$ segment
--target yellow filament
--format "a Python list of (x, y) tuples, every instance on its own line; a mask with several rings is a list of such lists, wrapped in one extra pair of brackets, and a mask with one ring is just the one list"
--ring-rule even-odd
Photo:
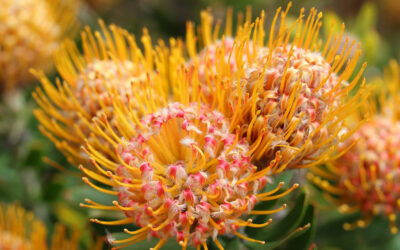
[(136, 239), (131, 241), (131, 242), (125, 244), (117, 247), (113, 247), (112, 250), (122, 249), (123, 248), (131, 245), (144, 240), (148, 237), (147, 236), (146, 234), (142, 234), (144, 235), (140, 235), (142, 236), (137, 238)]
[(236, 232), (233, 233), (240, 238), (241, 238), (250, 242), (257, 242), (255, 243), (265, 244), (265, 241), (261, 241), (254, 239), (248, 237), (240, 233)]
[(93, 179), (107, 185), (111, 186), (115, 186), (115, 183), (92, 171), (85, 168), (82, 165), (78, 168), (81, 170), (88, 176)]
[(273, 210), (259, 211), (253, 210), (248, 214), (255, 215), (266, 215), (276, 213), (286, 208), (287, 206), (285, 203), (284, 205), (277, 209)]
[(85, 202), (90, 204), (88, 204), (80, 203), (80, 206), (83, 207), (95, 209), (104, 210), (112, 210), (116, 211), (120, 210), (116, 207), (112, 206), (107, 206), (94, 202), (89, 199), (85, 199)]
[[(291, 188), (284, 192), (280, 194), (272, 196), (265, 197), (265, 194), (258, 194), (257, 196), (260, 200), (264, 201), (277, 199), (282, 197), (291, 192), (295, 189), (299, 187), (299, 184), (295, 183), (297, 184), (294, 184)], [(263, 197), (265, 198), (262, 198)]]
[(160, 240), (154, 248), (150, 248), (150, 250), (157, 250), (161, 248), (166, 242), (166, 240), (164, 239), (160, 239)]
[(101, 221), (97, 219), (90, 219), (90, 221), (96, 223), (106, 225), (121, 225), (131, 223), (135, 221), (135, 219), (131, 217), (130, 218), (120, 219), (122, 220), (108, 221)]
[(272, 222), (272, 219), (270, 219), (266, 222), (262, 224), (256, 224), (252, 223), (252, 221), (250, 218), (247, 222), (243, 221), (241, 221), (237, 223), (235, 223), (235, 225), (243, 227), (248, 226), (246, 227), (261, 228), (267, 226)]
[(124, 232), (129, 234), (134, 235), (140, 234), (144, 232), (146, 232), (146, 234), (149, 230), (149, 228), (147, 227), (143, 227), (134, 231), (129, 231), (128, 229), (124, 229)]
[(219, 250), (224, 250), (224, 249), (220, 242), (219, 242), (217, 238), (214, 240), (213, 240), (216, 245), (217, 246)]
[(117, 195), (118, 193), (118, 192), (102, 188), (96, 185), (89, 181), (90, 180), (86, 177), (82, 177), (82, 179), (85, 183), (89, 185), (93, 188), (101, 192), (112, 195)]

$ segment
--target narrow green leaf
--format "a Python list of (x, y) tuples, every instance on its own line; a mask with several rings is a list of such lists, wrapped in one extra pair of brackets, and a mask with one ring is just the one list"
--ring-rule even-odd
[[(264, 245), (257, 243), (249, 243), (248, 246), (250, 246), (251, 249), (258, 249), (262, 250), (271, 249), (275, 249), (280, 246), (284, 245), (288, 240), (294, 237), (298, 237), (305, 233), (309, 231), (310, 227), (305, 227), (307, 224), (305, 225), (303, 225), (304, 228), (300, 230), (295, 229), (297, 230), (292, 231), (289, 233), (284, 237), (280, 239), (279, 240), (266, 242), (265, 245)], [(287, 248), (290, 249), (292, 248)], [(299, 248), (294, 248), (297, 249)]]
[(310, 246), (315, 235), (316, 225), (316, 214), (315, 207), (311, 204), (308, 206), (302, 221), (300, 224), (303, 225), (307, 225), (305, 224), (310, 223), (310, 228), (303, 233), (294, 237), (286, 244), (285, 245), (285, 249), (308, 249)]
[[(294, 170), (289, 170), (284, 172), (276, 177), (275, 176), (274, 183), (272, 184), (267, 184), (265, 189), (264, 192), (266, 192), (270, 191), (274, 189), (278, 186), (280, 182), (284, 182), (285, 184), (283, 188), (289, 188), (289, 184), (294, 174)], [(283, 205), (282, 199), (278, 199), (274, 200), (257, 203), (254, 209), (255, 210), (270, 210), (277, 206), (278, 203)], [(268, 216), (266, 215), (260, 215), (258, 216), (253, 216), (252, 218), (253, 222), (259, 224), (264, 223), (268, 220)], [(253, 238), (260, 232), (260, 229), (256, 228), (252, 228), (248, 227), (247, 229), (246, 227), (246, 234), (247, 234)], [(286, 190), (281, 189), (275, 194), (279, 194), (285, 191)]]
[(288, 233), (292, 231), (297, 228), (303, 217), (305, 213), (307, 207), (308, 201), (308, 195), (303, 189), (292, 208), (284, 218), (276, 221), (274, 225), (269, 226), (262, 230), (261, 229), (257, 235), (257, 239), (262, 239), (266, 241), (273, 241), (279, 239), (283, 237)]
[(237, 237), (233, 237), (235, 238), (225, 240), (226, 244), (225, 249), (240, 249), (240, 246), (241, 242), (239, 238)]
[(263, 240), (266, 242), (265, 245), (249, 242), (244, 243), (251, 249), (272, 249), (277, 247), (281, 245), (290, 238), (304, 233), (306, 230), (297, 231), (296, 228), (304, 225), (299, 224), (302, 222), (304, 216), (307, 209), (308, 201), (308, 193), (302, 189), (290, 211), (286, 215), (286, 216), (279, 220), (276, 220), (276, 224), (258, 230), (256, 234), (250, 236), (258, 240)]

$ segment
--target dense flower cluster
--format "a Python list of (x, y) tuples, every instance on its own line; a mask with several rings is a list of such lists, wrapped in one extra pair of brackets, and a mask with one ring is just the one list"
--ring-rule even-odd
[[(201, 86), (203, 100), (219, 110), (231, 120), (231, 131), (240, 128), (242, 138), (246, 138), (256, 149), (253, 153), (254, 163), (260, 168), (279, 151), (283, 158), (281, 162), (282, 168), (307, 168), (329, 160), (332, 151), (346, 135), (345, 125), (343, 120), (357, 108), (365, 95), (364, 89), (351, 98), (347, 94), (357, 85), (365, 67), (365, 63), (351, 82), (347, 82), (354, 70), (361, 52), (358, 48), (353, 56), (348, 58), (356, 44), (346, 41), (340, 53), (337, 54), (343, 32), (335, 36), (330, 36), (329, 40), (321, 50), (316, 43), (322, 15), (312, 8), (304, 26), (303, 21), (303, 10), (296, 22), (290, 27), (286, 27), (285, 20), (290, 4), (285, 11), (278, 10), (272, 24), (268, 43), (264, 45), (265, 33), (263, 29), (264, 17), (263, 13), (252, 26), (247, 22), (238, 30), (235, 38), (231, 38), (228, 34), (221, 40), (213, 40), (212, 18), (208, 12), (202, 12), (201, 40), (205, 47), (199, 54), (195, 54), (195, 40), (193, 23), (188, 25), (187, 44), (191, 58), (190, 65)], [(274, 26), (278, 19), (280, 19), (279, 27)]]
[(18, 205), (8, 205), (0, 204), (0, 249), (7, 250), (28, 250), (41, 249), (45, 250), (49, 249), (54, 250), (74, 250), (78, 249), (78, 234), (74, 233), (70, 239), (67, 238), (65, 228), (60, 225), (57, 225), (52, 236), (52, 241), (51, 245), (47, 244), (47, 231), (43, 222), (35, 218), (32, 213), (27, 211)]
[[(339, 109), (339, 100), (333, 97), (340, 91), (341, 87), (336, 87), (340, 82), (337, 75), (331, 72), (331, 65), (318, 53), (294, 46), (290, 47), (281, 46), (276, 48), (271, 52), (267, 49), (259, 51), (254, 63), (247, 68), (242, 80), (248, 93), (252, 93), (257, 89), (262, 88), (257, 97), (255, 107), (258, 113), (255, 118), (249, 111), (242, 113), (242, 123), (246, 124), (245, 136), (251, 141), (255, 141), (260, 137), (265, 137), (264, 142), (260, 143), (259, 150), (255, 151), (261, 162), (274, 156), (278, 150), (282, 153), (283, 158), (290, 167), (301, 168), (315, 164), (315, 158), (322, 158), (329, 155), (331, 146), (335, 145), (338, 141), (337, 132), (341, 125)], [(264, 65), (267, 61), (270, 53), (272, 54), (270, 65), (264, 69)], [(263, 82), (258, 82), (261, 77)], [(264, 85), (259, 87), (259, 83)]]
[[(141, 105), (140, 92), (143, 92), (141, 84), (147, 84), (147, 73), (152, 70), (152, 61), (148, 59), (152, 50), (149, 36), (145, 33), (142, 39), (146, 48), (144, 56), (139, 51), (133, 37), (124, 30), (111, 24), (110, 29), (113, 35), (111, 36), (110, 32), (101, 21), (100, 23), (103, 28), (104, 39), (97, 31), (94, 35), (88, 28), (82, 33), (83, 45), (85, 53), (81, 56), (73, 43), (68, 41), (64, 43), (63, 48), (56, 53), (56, 66), (64, 81), (62, 85), (58, 80), (55, 87), (42, 72), (34, 72), (41, 82), (42, 89), (38, 88), (33, 95), (40, 107), (34, 111), (35, 115), (40, 123), (40, 130), (56, 145), (58, 149), (66, 155), (70, 163), (76, 165), (88, 162), (88, 157), (80, 148), (94, 131), (92, 120), (94, 118), (106, 117), (109, 122), (113, 124), (113, 113), (114, 107), (113, 100), (115, 99), (123, 105), (137, 108)], [(93, 143), (101, 144), (104, 142), (98, 140)], [(93, 43), (94, 37), (98, 38), (97, 43)]]
[[(304, 9), (294, 24), (288, 27), (285, 21), (290, 5), (285, 11), (278, 9), (271, 26), (267, 45), (265, 44), (264, 13), (252, 24), (249, 10), (244, 23), (239, 21), (235, 36), (232, 31), (231, 11), (228, 12), (224, 37), (218, 38), (219, 25), (213, 28), (213, 18), (207, 10), (201, 13), (202, 23), (196, 38), (194, 23), (188, 23), (186, 46), (190, 58), (185, 58), (180, 42), (171, 38), (169, 49), (162, 42), (154, 49), (146, 32), (143, 37), (144, 53), (137, 47), (132, 36), (120, 28), (110, 26), (111, 33), (102, 23), (104, 38), (97, 32), (93, 34), (88, 30), (82, 33), (84, 55), (80, 55), (76, 48), (68, 42), (56, 57), (56, 65), (64, 81), (54, 87), (43, 73), (35, 72), (42, 84), (42, 89), (38, 88), (34, 96), (40, 107), (34, 112), (41, 125), (41, 129), (69, 159), (72, 164), (80, 166), (85, 175), (84, 182), (101, 192), (117, 196), (118, 200), (109, 205), (100, 204), (88, 199), (82, 206), (97, 209), (118, 211), (126, 217), (115, 221), (91, 220), (104, 225), (119, 225), (133, 223), (140, 228), (135, 231), (124, 230), (132, 237), (122, 240), (111, 240), (118, 249), (149, 238), (160, 238), (154, 249), (159, 249), (170, 239), (175, 239), (184, 249), (190, 245), (207, 248), (207, 241), (210, 237), (219, 248), (223, 248), (218, 239), (219, 235), (235, 235), (248, 241), (265, 243), (248, 237), (241, 231), (240, 227), (263, 227), (271, 223), (255, 224), (249, 216), (271, 214), (284, 209), (286, 205), (268, 211), (253, 211), (256, 202), (279, 199), (297, 188), (297, 184), (282, 191), (283, 183), (274, 183), (275, 176), (288, 168), (307, 168), (328, 160), (333, 150), (348, 134), (344, 119), (362, 103), (365, 92), (363, 86), (353, 97), (347, 94), (359, 84), (365, 64), (349, 83), (360, 55), (359, 49), (349, 60), (349, 53), (355, 45), (346, 43), (342, 51), (337, 53), (343, 32), (332, 36), (321, 50), (317, 43), (322, 14), (313, 9), (304, 21)], [(202, 50), (197, 52), (197, 43)]]
[(26, 84), (33, 79), (27, 70), (31, 67), (39, 68), (44, 70), (49, 68), (52, 54), (54, 50), (58, 48), (60, 42), (67, 34), (71, 32), (74, 24), (76, 3), (72, 4), (62, 0), (53, 1), (47, 0), (0, 0), (0, 19), (0, 89), (5, 90), (11, 89), (16, 85)]
[(362, 212), (363, 218), (353, 223), (344, 223), (344, 229), (351, 229), (357, 227), (365, 227), (376, 215), (384, 215), (388, 217), (391, 224), (391, 233), (397, 233), (396, 218), (399, 210), (400, 196), (399, 176), (400, 172), (400, 155), (398, 151), (400, 147), (400, 123), (398, 119), (399, 111), (399, 77), (397, 64), (392, 61), (392, 75), (384, 79), (386, 87), (381, 91), (382, 95), (380, 99), (381, 111), (378, 112), (378, 105), (371, 102), (369, 107), (365, 107), (364, 113), (369, 112), (375, 115), (368, 121), (360, 126), (354, 134), (341, 144), (339, 148), (340, 156), (326, 168), (320, 168), (312, 169), (308, 176), (315, 184), (332, 195), (333, 200), (339, 207), (339, 211), (346, 213)]
[[(127, 217), (123, 223), (133, 222), (142, 229), (127, 233), (135, 235), (128, 239), (114, 242), (132, 244), (149, 236), (160, 238), (160, 243), (153, 249), (158, 249), (170, 238), (174, 238), (185, 248), (188, 244), (197, 246), (206, 244), (207, 238), (212, 237), (218, 246), (220, 245), (216, 237), (221, 234), (233, 234), (248, 240), (255, 241), (238, 232), (238, 228), (243, 226), (262, 227), (270, 223), (270, 220), (264, 224), (253, 224), (251, 220), (245, 221), (238, 218), (246, 214), (270, 214), (283, 209), (286, 205), (274, 211), (253, 211), (254, 205), (259, 201), (276, 199), (296, 188), (297, 184), (283, 194), (273, 195), (281, 188), (282, 183), (273, 192), (261, 193), (268, 180), (267, 174), (273, 172), (279, 161), (279, 157), (271, 163), (269, 167), (259, 172), (250, 162), (250, 148), (244, 139), (239, 140), (238, 135), (229, 133), (229, 124), (221, 114), (194, 103), (187, 107), (178, 103), (173, 103), (155, 113), (145, 116), (136, 127), (137, 136), (131, 137), (129, 141), (121, 140), (117, 149), (120, 162), (108, 164), (96, 156), (96, 150), (89, 152), (96, 161), (95, 165), (100, 169), (108, 169), (103, 174), (111, 179), (106, 181), (86, 169), (82, 168), (90, 177), (114, 188), (119, 201), (114, 203), (115, 207), (124, 212)], [(88, 200), (87, 206), (102, 207)], [(99, 222), (105, 224), (114, 224), (119, 222)]]

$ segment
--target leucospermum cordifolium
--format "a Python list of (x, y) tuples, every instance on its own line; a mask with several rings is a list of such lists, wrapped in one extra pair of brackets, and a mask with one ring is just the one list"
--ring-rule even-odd
[[(83, 178), (86, 183), (98, 190), (118, 197), (118, 201), (114, 201), (112, 206), (103, 205), (88, 199), (80, 206), (108, 210), (116, 210), (124, 213), (126, 218), (115, 221), (102, 221), (92, 218), (92, 222), (108, 225), (117, 225), (133, 223), (140, 227), (137, 231), (123, 230), (132, 236), (123, 240), (114, 240), (110, 243), (117, 244), (116, 249), (124, 247), (149, 238), (160, 238), (159, 243), (152, 249), (159, 249), (171, 238), (176, 240), (184, 248), (190, 245), (207, 248), (207, 239), (211, 237), (219, 249), (224, 249), (216, 236), (230, 234), (252, 242), (265, 243), (246, 236), (237, 230), (241, 227), (264, 227), (271, 223), (271, 219), (262, 224), (254, 224), (251, 219), (245, 220), (239, 219), (243, 215), (265, 215), (277, 212), (285, 208), (285, 204), (278, 209), (266, 211), (253, 211), (255, 204), (260, 201), (274, 200), (286, 195), (299, 186), (296, 184), (282, 193), (276, 194), (283, 187), (283, 182), (269, 192), (262, 192), (270, 177), (277, 169), (280, 158), (273, 159), (265, 169), (259, 171), (251, 162), (252, 149), (245, 139), (239, 139), (238, 134), (229, 133), (229, 123), (222, 114), (198, 103), (171, 103), (140, 120), (132, 120), (121, 112), (115, 114), (126, 121), (121, 129), (122, 137), (107, 138), (115, 146), (119, 161), (106, 161), (93, 147), (89, 147), (88, 154), (94, 159), (93, 163), (101, 175), (96, 173), (85, 167), (80, 167), (89, 178)], [(103, 185), (111, 186), (106, 190)], [(94, 181), (104, 184), (99, 186)]]
[(313, 168), (308, 174), (309, 179), (328, 194), (333, 203), (337, 205), (340, 212), (347, 213), (361, 212), (363, 217), (352, 223), (346, 223), (342, 226), (348, 230), (360, 227), (366, 227), (375, 216), (383, 215), (389, 218), (391, 233), (397, 233), (399, 229), (396, 225), (398, 212), (400, 207), (400, 188), (399, 184), (400, 162), (399, 148), (400, 144), (400, 81), (399, 66), (396, 61), (392, 61), (387, 69), (384, 78), (377, 84), (378, 93), (370, 103), (361, 109), (362, 114), (368, 113), (372, 115), (365, 123), (361, 123), (359, 116), (354, 117), (356, 132), (341, 144), (338, 150), (341, 156), (331, 162), (324, 168)]
[[(39, 106), (34, 113), (40, 124), (39, 128), (42, 133), (47, 136), (66, 157), (72, 165), (86, 164), (90, 159), (81, 149), (87, 139), (99, 148), (103, 148), (104, 155), (108, 152), (106, 144), (93, 134), (96, 130), (92, 121), (94, 119), (103, 119), (111, 126), (119, 125), (113, 120), (114, 106), (114, 100), (133, 109), (137, 106), (142, 106), (143, 104), (140, 98), (140, 93), (144, 85), (149, 85), (149, 75), (153, 73), (154, 64), (159, 64), (164, 59), (153, 56), (153, 50), (150, 37), (145, 29), (141, 38), (144, 48), (144, 53), (139, 49), (134, 37), (125, 30), (114, 25), (107, 28), (102, 21), (99, 21), (102, 33), (98, 31), (92, 32), (87, 26), (81, 34), (83, 53), (80, 53), (76, 45), (71, 41), (64, 42), (61, 48), (55, 54), (55, 63), (61, 78), (56, 80), (56, 84), (51, 83), (42, 71), (32, 71), (41, 82), (41, 86), (32, 94)], [(131, 92), (137, 92), (134, 98), (130, 98)], [(163, 69), (159, 69), (159, 74), (163, 74)], [(162, 52), (157, 55), (163, 56)]]
[[(317, 38), (321, 15), (313, 9), (304, 22), (303, 11), (292, 27), (286, 27), (285, 20), (289, 7), (283, 13), (278, 10), (273, 22), (268, 43), (264, 45), (263, 15), (252, 24), (247, 22), (237, 28), (237, 36), (212, 42), (211, 14), (202, 12), (203, 23), (200, 29), (206, 52), (196, 53), (193, 25), (188, 25), (187, 44), (191, 60), (176, 68), (168, 67), (177, 74), (168, 74), (172, 79), (168, 93), (159, 84), (163, 78), (156, 74), (149, 83), (154, 84), (144, 101), (142, 116), (123, 105), (114, 105), (114, 116), (117, 126), (110, 126), (106, 120), (96, 119), (93, 126), (97, 134), (110, 145), (114, 145), (116, 157), (108, 158), (101, 153), (101, 149), (90, 141), (86, 146), (86, 151), (93, 164), (93, 170), (86, 165), (80, 168), (87, 176), (82, 179), (96, 190), (119, 197), (112, 206), (98, 203), (89, 199), (81, 205), (92, 208), (124, 212), (126, 218), (114, 221), (91, 220), (105, 225), (136, 224), (140, 228), (135, 231), (124, 230), (132, 237), (122, 240), (111, 240), (119, 248), (150, 238), (160, 238), (159, 243), (153, 248), (158, 249), (173, 237), (184, 249), (190, 245), (207, 247), (206, 242), (209, 237), (221, 248), (218, 235), (233, 234), (250, 241), (256, 241), (237, 231), (242, 226), (262, 227), (270, 222), (258, 225), (238, 218), (245, 215), (273, 213), (281, 209), (268, 211), (252, 211), (255, 202), (280, 198), (296, 188), (297, 184), (282, 194), (276, 194), (283, 184), (279, 184), (273, 191), (264, 193), (261, 187), (266, 180), (283, 171), (288, 165), (292, 167), (309, 167), (327, 159), (343, 136), (345, 117), (359, 106), (365, 92), (361, 91), (351, 97), (346, 95), (359, 83), (364, 65), (351, 82), (347, 82), (355, 68), (360, 51), (347, 62), (348, 54), (354, 44), (346, 45), (341, 54), (336, 55), (342, 33), (332, 37), (325, 48), (318, 48)], [(160, 96), (164, 107), (154, 104), (153, 96)], [(207, 50), (207, 45), (214, 46), (214, 59), (207, 59), (212, 56)], [(168, 61), (183, 61), (175, 58), (177, 52)], [(276, 19), (280, 19), (280, 26), (275, 29)], [(231, 65), (230, 58), (236, 61)]]
[(30, 67), (39, 68), (43, 70), (48, 70), (51, 66), (51, 57), (54, 50), (58, 48), (60, 42), (67, 36), (72, 34), (76, 23), (75, 19), (78, 1), (50, 0), (0, 0), (0, 35), (1, 39), (0, 44), (0, 90), (6, 91), (11, 89), (18, 85), (26, 84), (34, 80), (28, 71)]
[(6, 250), (10, 249), (27, 250), (41, 249), (46, 250), (73, 250), (78, 249), (78, 243), (79, 235), (75, 231), (68, 240), (66, 233), (66, 228), (61, 225), (56, 225), (54, 232), (51, 237), (51, 244), (47, 244), (47, 230), (43, 222), (37, 219), (32, 213), (27, 211), (19, 205), (13, 204), (8, 205), (4, 204), (0, 204), (0, 249)]
[[(290, 5), (284, 11), (278, 10), (271, 25), (268, 38), (265, 45), (264, 13), (253, 24), (249, 15), (244, 23), (238, 25), (235, 36), (232, 35), (232, 16), (228, 14), (225, 35), (218, 40), (219, 26), (213, 27), (211, 13), (202, 11), (202, 22), (197, 39), (193, 23), (188, 23), (187, 44), (190, 59), (185, 59), (178, 43), (171, 46), (171, 57), (165, 59), (162, 48), (153, 51), (146, 33), (144, 40), (145, 53), (140, 52), (130, 35), (114, 26), (110, 27), (111, 33), (103, 27), (104, 37), (86, 30), (82, 35), (84, 55), (80, 55), (75, 47), (67, 44), (56, 56), (56, 64), (64, 82), (56, 81), (56, 88), (39, 72), (35, 72), (43, 85), (33, 94), (40, 107), (35, 114), (41, 124), (41, 129), (69, 159), (73, 165), (83, 164), (79, 167), (86, 176), (82, 179), (90, 186), (104, 193), (117, 196), (113, 204), (101, 204), (89, 199), (81, 206), (98, 209), (115, 211), (126, 218), (114, 221), (91, 220), (104, 225), (134, 224), (140, 228), (135, 231), (123, 230), (132, 237), (121, 240), (110, 240), (118, 249), (149, 238), (160, 238), (154, 249), (158, 249), (172, 238), (184, 248), (191, 245), (207, 249), (207, 240), (211, 239), (219, 248), (223, 248), (218, 239), (221, 235), (235, 235), (245, 240), (262, 243), (243, 234), (240, 227), (264, 227), (272, 221), (259, 224), (253, 223), (250, 215), (268, 215), (282, 210), (286, 205), (271, 210), (253, 211), (254, 205), (258, 202), (279, 199), (297, 188), (297, 183), (285, 191), (281, 190), (283, 183), (274, 186), (271, 191), (265, 191), (264, 186), (269, 188), (275, 176), (288, 168), (307, 168), (327, 160), (339, 142), (348, 135), (344, 121), (364, 100), (366, 92), (363, 87), (353, 96), (347, 95), (359, 84), (365, 65), (358, 72), (354, 72), (361, 51), (357, 49), (355, 55), (349, 59), (349, 53), (356, 44), (347, 42), (341, 52), (337, 54), (343, 33), (331, 34), (324, 47), (318, 38), (321, 15), (313, 8), (305, 18), (303, 9), (293, 25), (288, 26), (285, 21)], [(202, 51), (196, 51), (196, 40), (204, 47)]]
[[(282, 156), (281, 162), (282, 170), (286, 168), (307, 168), (322, 163), (330, 158), (334, 149), (346, 134), (344, 119), (350, 114), (366, 99), (366, 90), (362, 87), (354, 96), (348, 95), (356, 86), (363, 85), (362, 76), (366, 63), (355, 73), (355, 69), (361, 53), (358, 45), (353, 42), (346, 41), (340, 53), (338, 51), (343, 36), (344, 26), (339, 34), (330, 33), (328, 40), (323, 43), (319, 40), (322, 13), (312, 8), (307, 16), (303, 8), (297, 19), (290, 26), (285, 22), (290, 5), (284, 10), (278, 8), (268, 31), (264, 31), (264, 11), (254, 23), (250, 23), (251, 15), (249, 10), (244, 24), (238, 26), (234, 37), (232, 31), (232, 11), (228, 12), (224, 35), (219, 38), (220, 22), (213, 26), (213, 18), (209, 11), (202, 11), (199, 32), (196, 37), (194, 24), (189, 22), (187, 32), (187, 46), (190, 59), (187, 64), (192, 70), (192, 79), (196, 78), (200, 82), (199, 87), (202, 101), (224, 114), (231, 121), (229, 130), (233, 131), (239, 128), (241, 138), (246, 138), (254, 149), (252, 161), (261, 168), (279, 152)], [(349, 58), (349, 54), (356, 47), (355, 55)], [(196, 41), (202, 49), (197, 54)], [(268, 36), (264, 43), (266, 32)]]

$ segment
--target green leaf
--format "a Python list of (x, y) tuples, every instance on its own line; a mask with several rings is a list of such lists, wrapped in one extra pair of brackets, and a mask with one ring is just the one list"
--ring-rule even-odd
[(313, 239), (315, 235), (316, 227), (316, 213), (315, 208), (314, 206), (310, 204), (307, 208), (306, 212), (300, 225), (305, 225), (309, 223), (310, 223), (310, 228), (307, 230), (303, 230), (304, 232), (303, 233), (292, 238), (286, 245), (285, 249), (308, 249), (310, 246)]
[[(276, 177), (274, 179), (274, 183), (272, 184), (267, 184), (264, 190), (262, 191), (266, 192), (270, 191), (274, 189), (278, 186), (280, 182), (284, 182), (285, 183), (284, 187), (289, 188), (289, 184), (294, 174), (294, 170), (289, 170), (282, 173)], [(254, 210), (260, 210), (258, 211), (267, 210), (271, 210), (279, 201), (281, 205), (282, 203), (282, 199), (276, 199), (274, 200), (261, 202), (257, 204), (254, 208)], [(255, 216), (252, 218), (254, 223), (260, 224), (266, 222), (268, 217), (267, 215), (258, 215), (260, 216)], [(247, 227), (246, 229), (246, 233), (250, 236), (254, 238), (256, 235), (260, 230), (261, 229)], [(275, 194), (279, 194), (285, 191), (286, 190), (282, 189)]]
[(274, 177), (274, 184), (276, 185), (266, 185), (266, 191), (269, 191), (274, 189), (279, 183), (280, 182), (284, 182), (286, 187), (288, 187), (288, 185), (292, 179), (296, 170), (287, 170)]
[[(323, 242), (320, 247), (324, 249), (358, 249), (366, 250), (387, 249), (391, 249), (390, 244), (393, 237), (390, 233), (388, 220), (383, 216), (378, 216), (371, 221), (371, 224), (364, 228), (359, 228), (348, 231), (343, 230), (342, 225), (347, 222), (353, 222), (361, 217), (361, 213), (359, 213), (348, 215), (343, 215), (336, 211), (335, 212), (335, 216), (330, 220), (328, 220), (324, 223), (319, 222), (318, 229), (316, 233), (316, 238), (319, 242)], [(327, 216), (326, 212), (324, 212), (323, 216)], [(357, 245), (357, 248), (353, 247)]]
[[(281, 246), (287, 242), (289, 240), (294, 237), (298, 237), (305, 233), (309, 231), (310, 227), (308, 224), (307, 224), (302, 227), (300, 227), (286, 235), (286, 236), (278, 240), (274, 241), (266, 242), (265, 245), (264, 245), (257, 243), (249, 243), (250, 247), (253, 249), (258, 249), (262, 250), (271, 249), (275, 249), (280, 246)], [(286, 249), (293, 249), (291, 248), (283, 248)], [(299, 248), (294, 248), (297, 249), (301, 249)]]
[(5, 154), (1, 154), (0, 157), (0, 196), (3, 202), (5, 201), (20, 200), (23, 198), (23, 185), (21, 179), (19, 175), (18, 169), (11, 165), (12, 164), (9, 155)]
[(239, 238), (237, 237), (233, 237), (235, 238), (229, 239), (225, 241), (226, 243), (225, 249), (240, 249), (240, 246), (241, 242)]
[(281, 245), (290, 238), (296, 236), (305, 232), (307, 230), (295, 230), (303, 225), (301, 223), (306, 212), (308, 204), (308, 193), (302, 189), (301, 193), (298, 196), (292, 208), (286, 215), (283, 219), (277, 220), (275, 225), (266, 227), (258, 230), (258, 232), (254, 235), (250, 236), (258, 240), (264, 240), (267, 244), (263, 245), (257, 243), (249, 242), (244, 243), (250, 248), (253, 249), (272, 249), (277, 247)]
[(390, 242), (388, 246), (388, 250), (393, 250), (400, 249), (400, 235), (395, 235), (391, 241)]
[(308, 202), (308, 195), (303, 189), (291, 210), (288, 213), (282, 220), (277, 221), (275, 225), (270, 227), (267, 227), (263, 230), (258, 233), (259, 238), (268, 241), (273, 241), (280, 238), (284, 237), (288, 233), (294, 230), (300, 224), (301, 220), (305, 213)]

